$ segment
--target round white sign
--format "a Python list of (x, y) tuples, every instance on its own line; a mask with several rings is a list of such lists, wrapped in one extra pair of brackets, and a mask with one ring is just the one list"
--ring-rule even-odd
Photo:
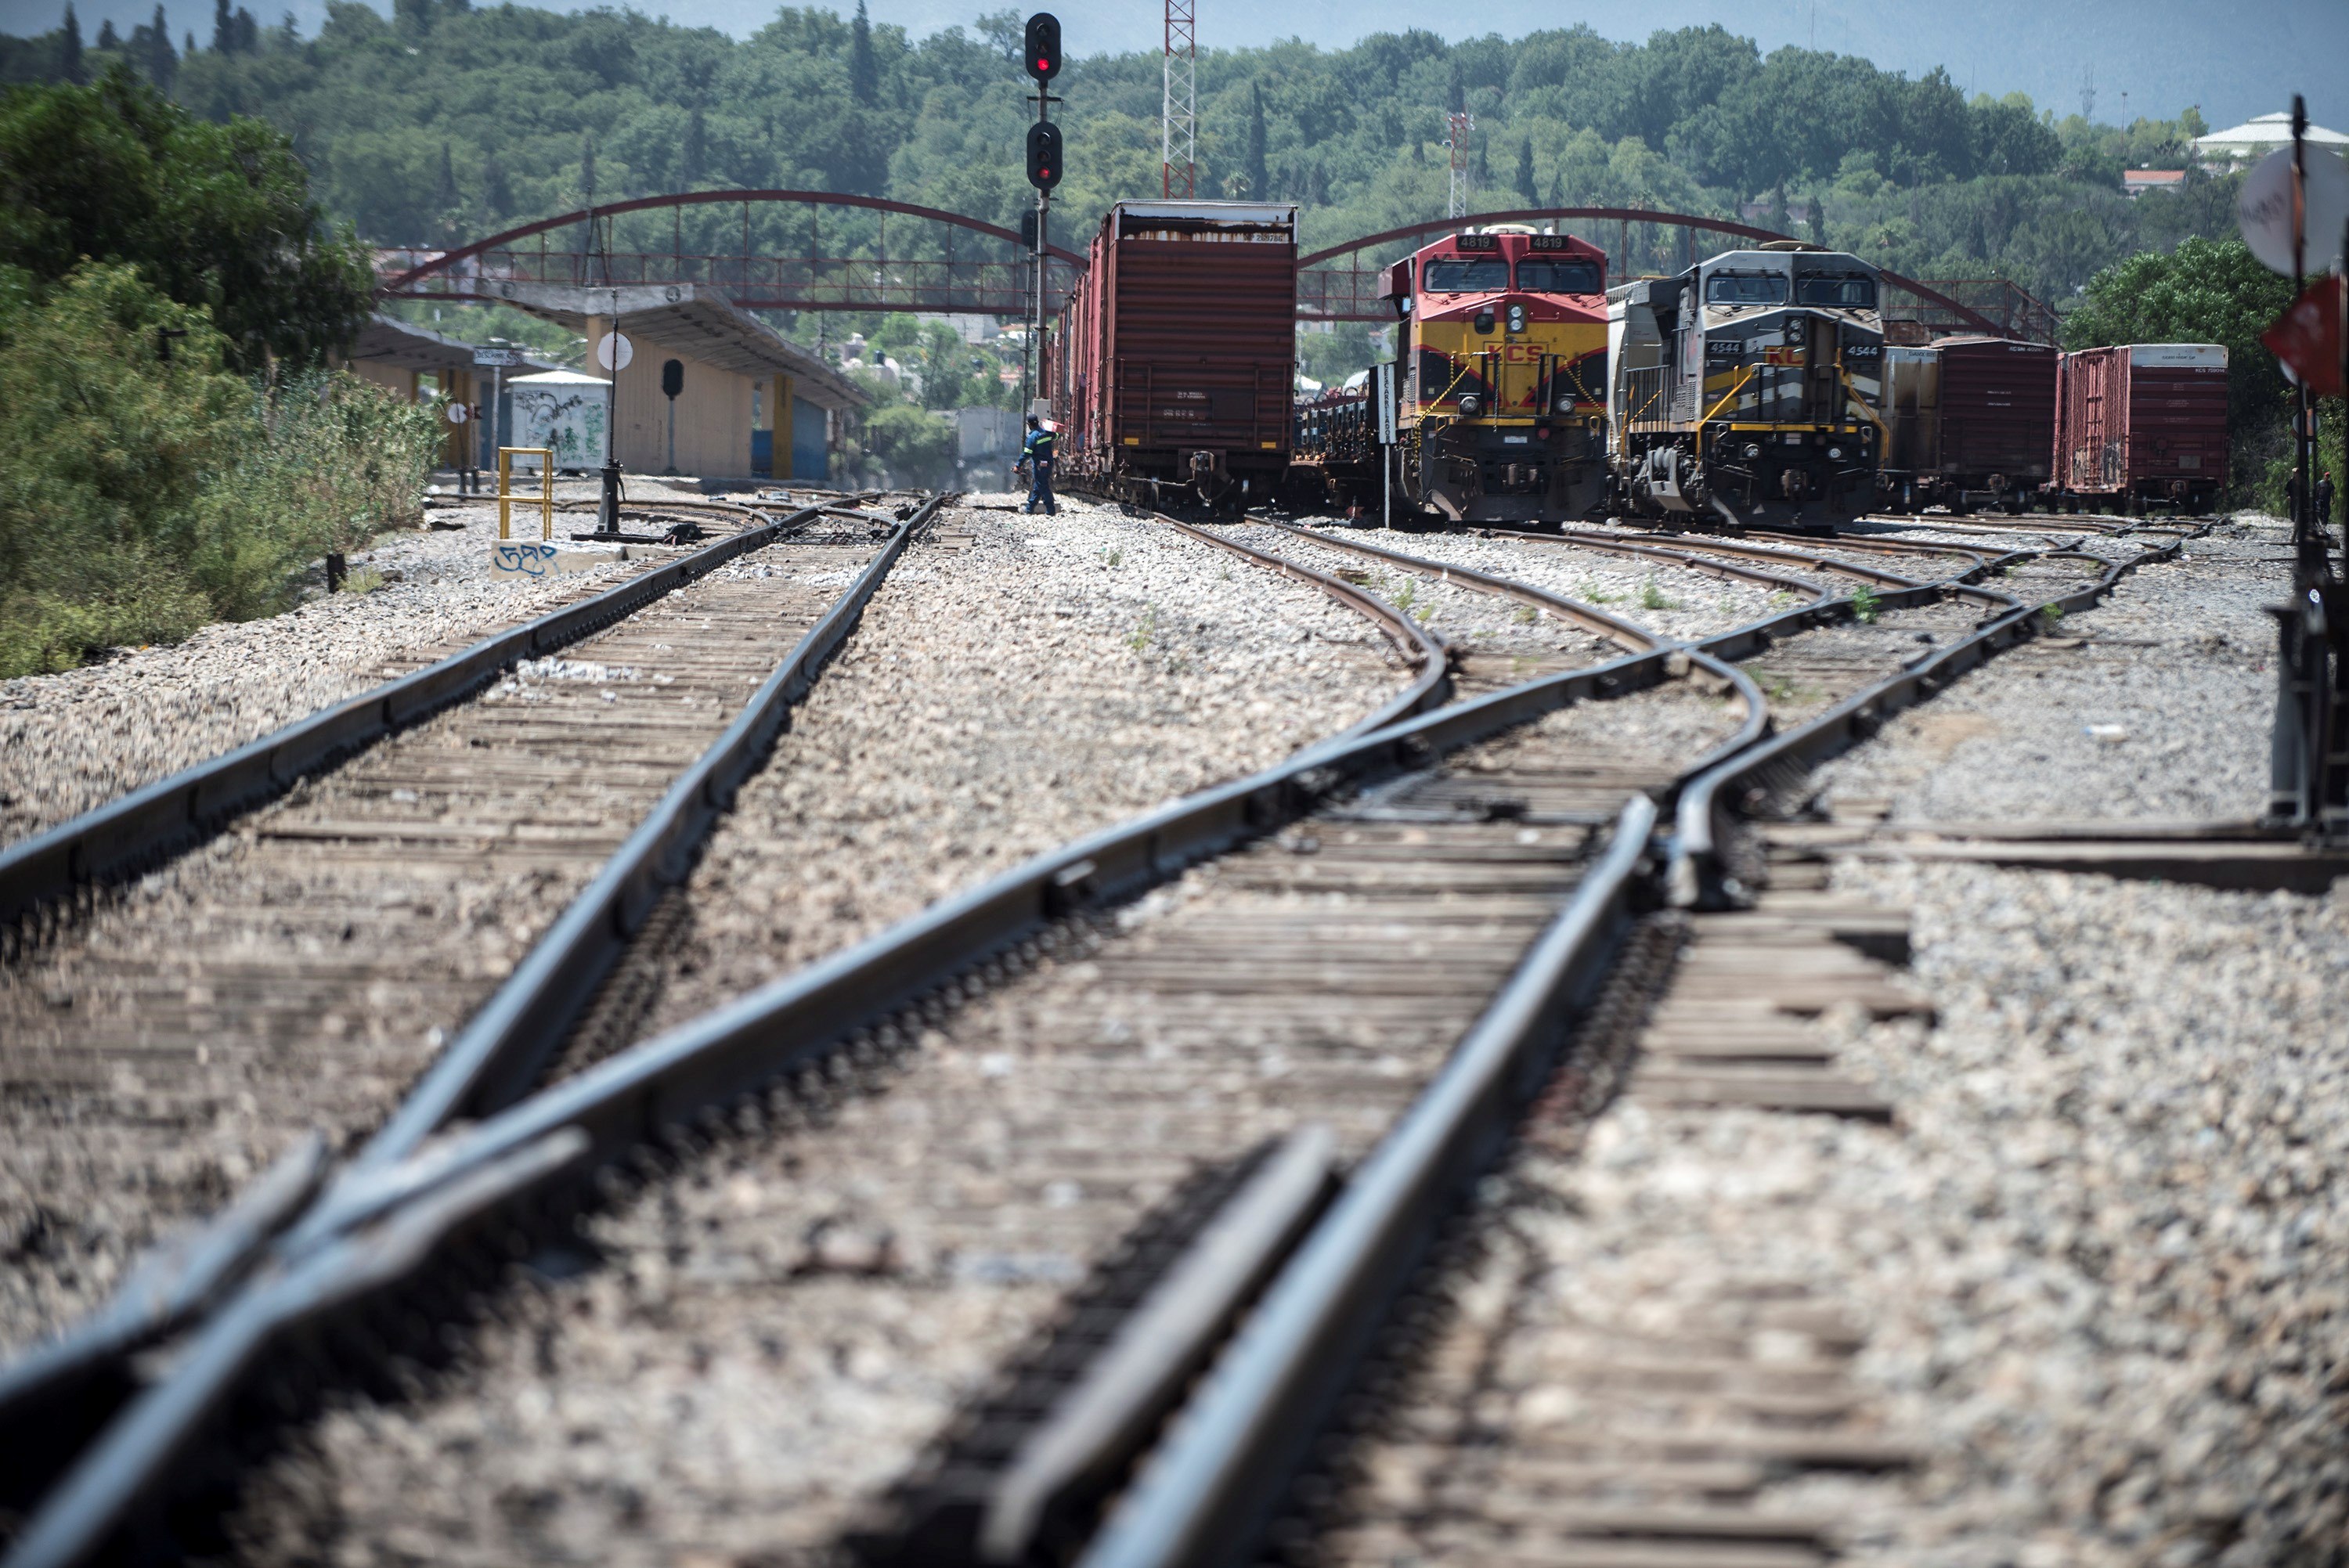
[(461, 402), (450, 402), (445, 406), (445, 418), (451, 425), (461, 425), (467, 422), (471, 416), (471, 411), (468, 406)]
[[(2292, 273), (2292, 161), (2290, 149), (2281, 149), (2262, 160), (2245, 179), (2239, 196), (2238, 220), (2244, 240), (2257, 260), (2275, 272)], [(2305, 149), (2305, 205), (2301, 273), (2311, 275), (2324, 273), (2342, 253), (2344, 224), (2349, 224), (2349, 163), (2323, 147)]]
[(612, 333), (605, 335), (598, 343), (595, 355), (598, 364), (605, 368), (616, 372), (627, 366), (633, 360), (633, 345), (626, 336), (617, 333)]

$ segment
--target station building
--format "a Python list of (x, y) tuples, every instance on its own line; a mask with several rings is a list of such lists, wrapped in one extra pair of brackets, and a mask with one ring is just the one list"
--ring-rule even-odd
[[(689, 284), (636, 284), (594, 287), (487, 279), (476, 285), (481, 296), (517, 306), (584, 335), (592, 350), (616, 325), (634, 352), (609, 388), (616, 453), (626, 472), (652, 475), (672, 472), (715, 481), (762, 480), (828, 484), (847, 416), (869, 401), (862, 389), (830, 366), (788, 342), (714, 290)], [(585, 373), (604, 380), (607, 375), (591, 358)]]
[[(487, 418), (485, 407), (493, 377), (474, 366), (474, 346), (378, 312), (373, 314), (354, 339), (342, 363), (342, 367), (408, 401), (462, 402)], [(495, 440), (477, 422), (444, 426), (441, 467), (495, 466)], [(526, 356), (521, 364), (504, 372), (505, 378), (557, 368), (552, 362)]]

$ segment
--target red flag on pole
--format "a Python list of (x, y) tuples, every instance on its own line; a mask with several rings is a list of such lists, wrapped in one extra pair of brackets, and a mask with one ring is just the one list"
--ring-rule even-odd
[(2316, 397), (2344, 396), (2342, 278), (2328, 275), (2314, 282), (2261, 336), (2261, 341)]

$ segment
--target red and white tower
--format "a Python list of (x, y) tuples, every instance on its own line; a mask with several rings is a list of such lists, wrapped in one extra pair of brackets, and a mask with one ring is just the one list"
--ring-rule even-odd
[(1195, 182), (1195, 0), (1165, 0), (1162, 152), (1163, 192), (1167, 199), (1193, 199)]

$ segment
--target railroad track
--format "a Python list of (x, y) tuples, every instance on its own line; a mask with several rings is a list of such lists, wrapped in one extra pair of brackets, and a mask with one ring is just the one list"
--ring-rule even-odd
[[(1688, 863), (1691, 787), (1707, 787), (1707, 829), (1757, 752), (1783, 764), (1832, 746), (1853, 712), (1879, 714), (2036, 626), (2032, 605), (1836, 561), (1894, 615), (1935, 611), (1952, 592), (1973, 601), (1944, 646), (1899, 658), (1852, 594), (1811, 602), (1694, 646), (1665, 641), (1329, 742), (1281, 766), (1063, 849), (784, 981), (336, 1185), (289, 1235), (255, 1284), (188, 1337), (171, 1375), (133, 1406), (33, 1522), (11, 1563), (69, 1563), (157, 1511), (188, 1480), (206, 1427), (256, 1394), (302, 1408), (317, 1385), (448, 1357), (441, 1326), (516, 1256), (547, 1277), (575, 1271), (583, 1244), (622, 1279), (662, 1278), (656, 1336), (569, 1336), (576, 1307), (534, 1316), (507, 1301), (493, 1352), (462, 1364), (476, 1390), (594, 1387), (646, 1453), (704, 1456), (701, 1473), (677, 1475), (682, 1524), (640, 1508), (619, 1524), (648, 1534), (652, 1559), (729, 1542), (693, 1532), (692, 1519), (730, 1519), (771, 1544), (854, 1542), (873, 1557), (1073, 1541), (1263, 1281), (1270, 1293), (1092, 1553), (1099, 1561), (1181, 1561), (1257, 1521), (1450, 1197), (1512, 1119), (1656, 887), (1656, 799), (1683, 801), (1676, 859)], [(1006, 1386), (895, 1480), (809, 1451), (823, 1497), (779, 1496), (707, 1454), (777, 1434), (695, 1428), (657, 1398), (647, 1367), (715, 1367), (750, 1406), (793, 1413), (825, 1383), (761, 1336), (801, 1333), (812, 1310), (839, 1329), (829, 1351), (941, 1349), (945, 1326), (991, 1349), (1029, 1341)], [(1818, 717), (1766, 742), (1754, 681), (1724, 661), (1847, 633), (1869, 648)], [(411, 1381), (421, 1439), (461, 1394)], [(1671, 552), (1696, 570), (1792, 575), (1692, 550)], [(934, 1384), (970, 1388), (969, 1368), (931, 1362)], [(823, 1169), (830, 1194), (796, 1191)], [(680, 1346), (676, 1322), (710, 1326)]]
[[(16, 1302), (16, 1317), (54, 1323), (87, 1306), (101, 1286), (99, 1262), (213, 1210), (261, 1166), (278, 1163), (242, 1201), (149, 1260), (104, 1311), (0, 1370), (0, 1498), (19, 1506), (126, 1392), (126, 1357), (202, 1306), (318, 1183), (329, 1147), (375, 1129), (375, 1154), (406, 1149), (448, 1119), (511, 1099), (598, 981), (655, 892), (677, 878), (731, 787), (752, 767), (919, 524), (879, 517), (832, 528), (814, 508), (741, 532), (11, 848), (0, 860), (0, 893), (29, 934), (0, 977), (0, 1009), (11, 1043), (7, 1099), (15, 1181), (52, 1230), (43, 1264), (53, 1291)], [(377, 1124), (429, 1062), (401, 1116)]]
[[(533, 799), (564, 779), (590, 779), (604, 796), (619, 796), (665, 777), (680, 758), (628, 756), (632, 745), (672, 740), (682, 725), (664, 710), (668, 699), (709, 708), (730, 679), (744, 676), (736, 639), (760, 619), (758, 590), (720, 593), (707, 581), (695, 590), (690, 603), (672, 600), (636, 613), (636, 620), (541, 667), (529, 665), (487, 698), (407, 734), (333, 776), (328, 804), (343, 810), (316, 822), (297, 815), (285, 823), (276, 819), (313, 805), (307, 792), (276, 809), (246, 845), (330, 844), (353, 864), (336, 864), (327, 881), (343, 889), (343, 903), (327, 911), (332, 932), (305, 933), (298, 910), (271, 934), (282, 944), (289, 923), (299, 960), (290, 966), (315, 988), (357, 989), (378, 1017), (388, 1004), (417, 1027), (431, 1014), (424, 1004), (432, 986), (411, 976), (424, 967), (416, 953), (393, 943), (398, 958), (382, 958), (369, 966), (317, 963), (323, 946), (329, 960), (344, 957), (327, 944), (350, 940), (349, 931), (382, 902), (385, 886), (398, 893), (401, 877), (450, 877), (449, 856), (415, 855), (416, 842), (441, 845), (461, 841), (473, 854), (458, 858), (465, 874), (483, 881), (482, 836), (491, 839), (490, 872), (523, 875), (532, 892), (543, 895), (552, 876), (593, 872), (593, 852), (607, 847), (626, 822), (581, 811), (559, 831), (521, 835), (527, 841), (512, 868), (499, 862), (514, 824), (502, 809), (510, 799)], [(424, 1059), (434, 1063), (338, 1180), (346, 1183), (378, 1170), (398, 1165), (453, 1119), (493, 1109), (532, 1086), (533, 1076), (563, 1043), (565, 1026), (586, 1001), (599, 975), (610, 968), (628, 932), (644, 920), (660, 884), (676, 880), (709, 813), (700, 807), (719, 805), (750, 757), (730, 757), (722, 782), (704, 769), (686, 782), (712, 799), (695, 801), (696, 834), (688, 837), (667, 826), (617, 874), (612, 866), (564, 918), (572, 940), (543, 942), (462, 1033), (453, 1028), (474, 996), (448, 995), (447, 976), (429, 1004), (455, 1014), (448, 1030), (422, 1034), (410, 1061), (372, 1065), (385, 1079), (409, 1078)], [(78, 1335), (0, 1373), (0, 1404), (8, 1434), (21, 1449), (46, 1445), (37, 1461), (10, 1467), (14, 1498), (26, 1501), (43, 1473), (71, 1454), (71, 1440), (40, 1429), (44, 1414), (61, 1404), (74, 1407), (78, 1423), (93, 1425), (126, 1395), (125, 1357), (140, 1344), (200, 1315), (203, 1299), (287, 1224), (323, 1179), (323, 1152), (313, 1141), (201, 1236), (198, 1244), (155, 1261), (170, 1274), (202, 1276), (167, 1278), (169, 1302), (152, 1312), (140, 1302), (121, 1302)], [(1381, 626), (1420, 667), (1418, 676), (1392, 705), (1365, 722), (1372, 726), (1443, 698), (1446, 678), (1439, 644), (1422, 635), (1399, 614), (1341, 582), (1316, 578), (1317, 583)], [(794, 574), (851, 582), (847, 596), (858, 604), (878, 582), (878, 573), (852, 571), (885, 541), (891, 558), (928, 513), (902, 523), (845, 508), (812, 509), (793, 520), (800, 529), (818, 519), (818, 510), (862, 523), (886, 522), (891, 528), (848, 548), (857, 561), (786, 559), (754, 567), (761, 582), (781, 573), (787, 583)], [(294, 1028), (322, 1006), (316, 996), (287, 997), (283, 975), (265, 975), (243, 988), (248, 996), (267, 1001), (274, 1021)], [(612, 1039), (583, 1050), (574, 1045), (558, 1058), (573, 1069), (631, 1038), (626, 1020), (604, 1019), (610, 998), (596, 996), (587, 1022)], [(181, 958), (181, 966), (216, 996), (224, 989), (222, 955), (197, 944)], [(616, 707), (613, 692), (640, 676), (657, 687), (656, 707), (640, 710)], [(307, 1108), (291, 1082), (255, 1084), (271, 1094), (274, 1108), (300, 1119)], [(498, 955), (530, 934), (506, 929), (493, 910), (489, 939)], [(649, 653), (647, 663), (709, 664), (687, 679), (630, 662)], [(152, 946), (170, 946), (170, 934), (138, 926), (135, 916), (153, 913), (144, 908), (131, 916), (139, 939)], [(380, 1103), (342, 1119), (346, 1134), (382, 1113)], [(814, 659), (794, 657), (792, 698), (803, 688)], [(519, 642), (524, 647), (543, 645), (563, 629), (543, 625)], [(364, 886), (373, 896), (367, 911), (347, 908), (349, 887)], [(512, 751), (504, 768), (481, 766), (483, 749)], [(616, 749), (607, 744), (610, 720), (620, 719), (628, 740)], [(848, 624), (836, 613), (828, 616), (827, 647)], [(281, 1045), (264, 1027), (259, 1056)], [(191, 1252), (226, 1252), (231, 1261), (189, 1257)], [(771, 586), (765, 593), (763, 621), (774, 622)], [(488, 809), (495, 819), (486, 825), (466, 813)], [(401, 994), (387, 995), (386, 979), (396, 973)], [(1312, 579), (1284, 563), (1264, 561), (1261, 564)], [(792, 547), (801, 552), (827, 548), (801, 540)], [(191, 787), (183, 779), (166, 782), (185, 797)], [(426, 679), (446, 682), (447, 671), (426, 672)], [(787, 629), (792, 613), (811, 606), (785, 604)], [(159, 830), (155, 854), (170, 847)], [(765, 707), (778, 721), (781, 710), (771, 701)], [(265, 878), (247, 875), (243, 884), (265, 882)], [(647, 646), (620, 645), (631, 636)], [(200, 1016), (192, 1025), (205, 1027), (212, 1021)], [(321, 1107), (330, 1119), (338, 1104)], [(442, 1033), (457, 1034), (443, 1048)], [(694, 634), (670, 627), (673, 620)], [(378, 698), (374, 709), (392, 707)], [(446, 951), (436, 956), (449, 968)]]

